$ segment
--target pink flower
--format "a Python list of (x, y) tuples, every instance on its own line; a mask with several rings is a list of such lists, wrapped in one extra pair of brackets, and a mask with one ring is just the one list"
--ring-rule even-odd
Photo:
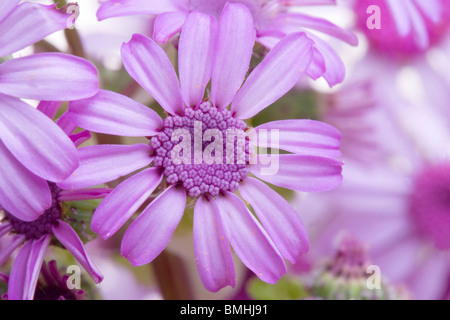
[[(448, 27), (449, 7), (447, 1), (443, 0), (359, 0), (354, 2), (354, 7), (357, 17), (357, 22), (360, 28), (366, 35), (373, 46), (379, 50), (387, 54), (405, 54), (410, 55), (423, 52), (436, 43), (441, 40)], [(366, 22), (369, 18), (367, 11), (370, 6), (378, 6), (380, 15), (374, 17), (380, 20), (381, 25), (379, 29), (369, 29)]]
[[(344, 172), (345, 178), (343, 184), (335, 190), (324, 195), (309, 195), (304, 199), (299, 199), (297, 209), (305, 212), (304, 218), (305, 224), (310, 232), (314, 250), (311, 251), (313, 258), (331, 254), (333, 239), (342, 234), (351, 234), (369, 245), (369, 253), (374, 263), (380, 266), (382, 274), (392, 283), (407, 286), (415, 299), (442, 299), (448, 287), (448, 281), (450, 274), (450, 204), (449, 199), (450, 187), (450, 132), (446, 119), (441, 117), (430, 106), (410, 105), (396, 107), (408, 112), (396, 114), (398, 118), (388, 111), (377, 125), (376, 130), (384, 133), (384, 139), (379, 143), (384, 146), (385, 155), (381, 160), (363, 165), (347, 158)], [(400, 100), (396, 100), (397, 104), (401, 104)]]
[[(81, 240), (72, 227), (66, 222), (61, 209), (61, 202), (68, 201), (76, 201), (103, 198), (112, 190), (103, 188), (92, 188), (63, 190), (54, 183), (31, 175), (25, 168), (21, 167), (2, 144), (2, 169), (3, 177), (7, 174), (8, 170), (22, 170), (14, 173), (25, 177), (23, 186), (16, 181), (5, 180), (1, 182), (11, 184), (10, 189), (15, 192), (14, 197), (5, 198), (13, 204), (16, 210), (14, 216), (7, 207), (0, 208), (3, 214), (0, 224), (0, 238), (8, 234), (12, 236), (12, 240), (0, 251), (0, 266), (4, 264), (14, 251), (23, 245), (13, 265), (8, 284), (8, 300), (26, 300), (33, 299), (38, 278), (47, 248), (54, 237), (72, 254), (91, 276), (96, 283), (102, 281), (102, 276), (88, 256)], [(72, 122), (68, 120), (66, 114), (60, 117), (56, 126), (52, 121), (44, 122), (41, 117), (51, 118), (56, 114), (60, 104), (59, 102), (41, 102), (36, 110), (30, 106), (30, 110), (35, 110), (34, 119), (50, 125), (54, 125), (59, 128), (58, 134), (66, 137), (75, 148), (91, 137), (87, 130), (72, 134), (76, 127)], [(35, 219), (31, 220), (17, 218), (21, 216), (28, 217), (27, 206), (20, 203), (12, 202), (18, 198), (26, 200), (45, 193), (50, 192), (50, 203), (46, 210)], [(33, 123), (31, 120), (23, 125), (34, 134), (40, 134), (34, 127)], [(32, 181), (29, 176), (34, 177)]]
[(271, 48), (286, 35), (295, 32), (303, 32), (314, 41), (314, 53), (312, 62), (306, 74), (315, 80), (323, 76), (331, 87), (343, 81), (345, 74), (345, 67), (340, 58), (330, 45), (312, 32), (310, 30), (321, 32), (353, 45), (357, 45), (358, 41), (355, 35), (348, 31), (342, 29), (324, 19), (312, 17), (298, 12), (289, 12), (291, 6), (335, 4), (335, 0), (319, 0), (297, 1), (275, 0), (268, 1), (254, 0), (235, 0), (231, 1), (223, 0), (181, 0), (159, 1), (135, 0), (109, 0), (102, 3), (97, 13), (99, 20), (113, 17), (143, 14), (156, 15), (153, 36), (156, 41), (164, 43), (180, 32), (190, 12), (197, 11), (210, 14), (218, 20), (226, 3), (242, 3), (250, 10), (256, 32), (256, 40), (265, 46)]
[[(98, 78), (96, 68), (89, 62), (80, 58), (60, 53), (43, 53), (5, 61), (0, 64), (0, 168), (0, 205), (18, 218), (28, 221), (36, 219), (51, 206), (51, 194), (46, 181), (58, 182), (70, 175), (79, 163), (77, 152), (75, 146), (63, 131), (50, 119), (28, 104), (20, 100), (21, 98), (43, 100), (42, 108), (46, 106), (48, 101), (66, 101), (90, 97), (98, 92)], [(56, 31), (66, 28), (70, 15), (56, 10), (54, 6), (47, 6), (26, 2), (20, 4), (15, 0), (0, 2), (0, 56), (5, 56), (34, 43)]]
[[(194, 164), (175, 163), (170, 156), (178, 145), (172, 135), (177, 129), (194, 134), (182, 140), (191, 143), (191, 137), (204, 136), (208, 130), (248, 130), (247, 124), (242, 120), (253, 116), (282, 96), (297, 83), (310, 63), (313, 55), (313, 43), (302, 33), (294, 33), (282, 39), (250, 74), (244, 82), (252, 53), (255, 36), (251, 14), (246, 6), (239, 4), (228, 4), (223, 11), (218, 25), (214, 16), (192, 11), (182, 27), (179, 48), (179, 80), (167, 55), (156, 42), (142, 35), (136, 35), (122, 47), (122, 57), (127, 72), (153, 96), (169, 115), (163, 120), (152, 110), (122, 95), (104, 90), (95, 97), (71, 103), (69, 109), (70, 118), (81, 127), (98, 132), (117, 135), (151, 137), (150, 145), (115, 146), (109, 145), (80, 148), (81, 165), (60, 187), (76, 188), (113, 180), (143, 168), (143, 170), (122, 182), (102, 203), (96, 211), (92, 221), (92, 229), (104, 238), (108, 238), (120, 229), (154, 192), (164, 178), (167, 187), (143, 211), (127, 230), (122, 243), (121, 253), (135, 266), (146, 264), (156, 258), (169, 242), (185, 211), (187, 195), (196, 201), (194, 212), (194, 245), (198, 270), (205, 287), (212, 292), (228, 285), (235, 287), (236, 280), (230, 244), (245, 265), (264, 281), (275, 283), (287, 271), (283, 258), (293, 261), (308, 250), (308, 239), (299, 216), (282, 197), (261, 181), (247, 176), (249, 172), (270, 183), (287, 188), (306, 191), (325, 191), (336, 187), (342, 179), (339, 147), (340, 133), (328, 124), (307, 120), (290, 120), (267, 123), (255, 129), (262, 130), (280, 129), (280, 148), (292, 153), (279, 155), (279, 171), (273, 175), (261, 174), (261, 164), (249, 165), (250, 145), (243, 141), (245, 161), (239, 164), (236, 158), (230, 163), (196, 163), (194, 151)], [(233, 193), (238, 189), (245, 200), (251, 204), (261, 222), (255, 219), (241, 198)], [(204, 99), (205, 87), (211, 81), (211, 96)], [(225, 159), (235, 155), (233, 150), (216, 157)], [(226, 144), (224, 138), (219, 144), (222, 148)], [(260, 147), (267, 147), (267, 141), (261, 143)], [(214, 139), (220, 141), (219, 134)]]

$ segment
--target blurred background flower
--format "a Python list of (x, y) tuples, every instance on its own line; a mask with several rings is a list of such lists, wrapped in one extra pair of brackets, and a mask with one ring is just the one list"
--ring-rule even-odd
[[(258, 43), (254, 47), (250, 71), (258, 65), (273, 46), (287, 33), (303, 30), (315, 43), (314, 62), (305, 77), (283, 97), (246, 121), (250, 128), (281, 120), (308, 119), (326, 122), (342, 132), (341, 148), (344, 165), (342, 186), (335, 190), (319, 194), (294, 191), (270, 185), (279, 195), (293, 206), (302, 218), (311, 240), (310, 253), (294, 264), (286, 262), (287, 274), (275, 284), (267, 284), (254, 275), (232, 252), (237, 281), (234, 288), (227, 287), (213, 294), (205, 289), (197, 270), (193, 242), (193, 205), (188, 207), (165, 250), (149, 265), (133, 267), (120, 255), (120, 241), (136, 215), (108, 240), (96, 239), (88, 226), (94, 208), (87, 202), (77, 202), (77, 214), (70, 215), (72, 225), (106, 279), (98, 286), (83, 275), (83, 292), (61, 292), (61, 284), (67, 277), (64, 268), (76, 262), (61, 248), (51, 245), (47, 257), (58, 260), (58, 269), (53, 262), (46, 261), (37, 284), (36, 297), (55, 292), (58, 298), (97, 299), (426, 299), (450, 299), (450, 135), (449, 118), (450, 71), (449, 0), (309, 0), (241, 1), (252, 12)], [(33, 54), (70, 53), (89, 60), (97, 67), (101, 88), (119, 93), (152, 109), (164, 118), (164, 109), (125, 71), (120, 53), (121, 47), (135, 33), (151, 36), (158, 41), (174, 65), (178, 65), (179, 33), (189, 12), (195, 9), (212, 14), (218, 19), (226, 1), (172, 1), (114, 0), (104, 1), (78, 0), (79, 13), (73, 29), (57, 30), (65, 28), (54, 19), (54, 29), (39, 34), (36, 21), (36, 39), (16, 37), (13, 31), (6, 32), (0, 38), (6, 57), (0, 58), (0, 75), (22, 61)], [(83, 145), (148, 143), (147, 138), (118, 136), (101, 133), (84, 142), (82, 131), (76, 130)], [(25, 111), (24, 103), (43, 112), (51, 110), (39, 103), (42, 96), (12, 92), (2, 92), (2, 103), (12, 100)], [(6, 298), (11, 262), (0, 269), (0, 295)], [(0, 30), (16, 22), (14, 15), (0, 15)], [(30, 197), (25, 203), (43, 208), (42, 202)], [(23, 1), (51, 6), (52, 0)], [(0, 249), (9, 248), (4, 236), (0, 241)], [(5, 51), (16, 39), (21, 45)], [(67, 1), (59, 0), (58, 9), (68, 5)], [(107, 182), (109, 187), (116, 187), (120, 181)], [(376, 275), (380, 275), (380, 289), (372, 286), (377, 284)], [(60, 12), (43, 10), (60, 17)], [(17, 4), (22, 1), (11, 1), (2, 5)], [(28, 221), (39, 214), (31, 214), (29, 210)], [(34, 4), (24, 4), (21, 8), (31, 8)], [(10, 230), (0, 227), (2, 235)], [(36, 45), (23, 48), (36, 40)]]

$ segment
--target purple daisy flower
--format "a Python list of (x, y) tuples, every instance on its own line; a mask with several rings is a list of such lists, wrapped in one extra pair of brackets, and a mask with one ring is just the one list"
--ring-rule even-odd
[(267, 1), (255, 0), (179, 0), (159, 1), (137, 0), (110, 0), (102, 3), (97, 13), (98, 20), (122, 16), (147, 14), (156, 16), (153, 36), (156, 41), (164, 43), (180, 32), (190, 12), (197, 11), (213, 15), (218, 19), (227, 3), (240, 3), (246, 6), (252, 14), (257, 41), (270, 49), (286, 35), (297, 32), (303, 32), (314, 41), (314, 50), (312, 62), (307, 70), (307, 75), (314, 79), (323, 77), (331, 87), (342, 82), (345, 76), (345, 67), (341, 59), (330, 45), (313, 33), (316, 31), (328, 35), (352, 45), (357, 45), (358, 41), (356, 36), (352, 33), (339, 27), (324, 19), (313, 17), (301, 13), (288, 11), (294, 6), (331, 5), (337, 4), (335, 0), (313, 0), (303, 1), (271, 0)]
[[(418, 0), (406, 1), (386, 0), (354, 1), (354, 8), (357, 18), (357, 23), (359, 27), (369, 39), (371, 45), (380, 51), (392, 56), (394, 54), (403, 54), (410, 55), (421, 54), (432, 46), (442, 40), (449, 26), (448, 19), (450, 13), (450, 9), (447, 1), (443, 0)], [(372, 13), (375, 20), (369, 22), (379, 22), (378, 28), (368, 28), (368, 8), (373, 9)]]
[[(266, 123), (255, 130), (281, 129), (279, 148), (293, 153), (279, 155), (279, 169), (276, 175), (263, 175), (262, 164), (250, 165), (250, 141), (241, 144), (246, 160), (240, 164), (233, 136), (231, 152), (220, 154), (217, 148), (211, 151), (210, 146), (224, 147), (227, 141), (221, 133), (236, 130), (249, 130), (244, 120), (256, 114), (282, 96), (298, 82), (311, 62), (314, 44), (302, 33), (291, 34), (279, 42), (250, 74), (242, 86), (248, 69), (255, 37), (251, 12), (241, 4), (227, 4), (217, 25), (215, 17), (198, 12), (190, 13), (182, 29), (179, 47), (179, 64), (180, 86), (175, 71), (167, 55), (157, 43), (143, 35), (136, 35), (122, 47), (122, 57), (128, 73), (156, 99), (169, 115), (163, 120), (152, 110), (126, 97), (113, 92), (102, 91), (92, 98), (71, 102), (68, 116), (80, 127), (107, 134), (150, 137), (150, 145), (140, 144), (125, 146), (104, 145), (80, 148), (81, 164), (74, 174), (59, 185), (68, 188), (78, 188), (113, 180), (151, 165), (119, 184), (111, 194), (105, 198), (94, 214), (91, 228), (103, 238), (108, 238), (122, 227), (158, 187), (164, 178), (168, 187), (152, 201), (129, 227), (123, 238), (121, 252), (135, 266), (149, 263), (166, 247), (183, 215), (188, 196), (196, 200), (193, 229), (195, 253), (199, 274), (206, 288), (212, 292), (228, 285), (234, 286), (236, 281), (230, 245), (248, 268), (266, 282), (275, 283), (287, 271), (283, 258), (293, 261), (308, 250), (309, 244), (307, 235), (299, 216), (282, 197), (258, 179), (248, 177), (249, 173), (278, 186), (303, 191), (323, 191), (332, 189), (341, 183), (341, 163), (338, 159), (340, 134), (335, 128), (323, 123), (307, 120), (291, 120)], [(172, 157), (183, 143), (196, 145), (196, 139), (202, 137), (213, 143), (200, 144), (200, 151), (208, 150), (216, 159), (234, 160), (209, 163), (202, 158), (199, 163), (195, 152), (187, 155), (181, 163), (174, 162)], [(232, 192), (238, 191), (251, 204), (259, 219), (255, 218), (242, 199)], [(177, 130), (191, 135), (180, 142), (172, 137)], [(205, 87), (211, 79), (211, 98), (204, 98)], [(259, 147), (266, 147), (268, 142), (262, 142)], [(214, 138), (208, 133), (215, 129)]]
[[(311, 252), (312, 259), (320, 259), (331, 252), (335, 237), (350, 233), (369, 245), (369, 253), (377, 265), (381, 268), (383, 275), (396, 285), (405, 285), (411, 293), (413, 299), (448, 299), (450, 267), (450, 151), (450, 130), (447, 113), (436, 101), (434, 97), (448, 95), (448, 91), (443, 91), (440, 95), (430, 94), (421, 99), (405, 99), (387, 79), (381, 78), (376, 83), (375, 91), (379, 100), (376, 113), (369, 115), (373, 124), (372, 135), (378, 144), (378, 161), (367, 163), (359, 163), (352, 160), (342, 151), (346, 158), (345, 181), (339, 188), (326, 194), (312, 194), (307, 197), (298, 197), (296, 208), (305, 212), (304, 221), (309, 228), (314, 248)], [(421, 76), (424, 83), (433, 78), (424, 72)], [(446, 106), (449, 98), (440, 100)], [(423, 87), (416, 85), (415, 91)]]
[[(37, 218), (51, 206), (51, 193), (47, 181), (58, 182), (70, 175), (79, 164), (76, 148), (66, 134), (47, 117), (28, 104), (19, 99), (23, 98), (50, 101), (67, 101), (90, 97), (98, 93), (98, 78), (96, 68), (89, 62), (80, 58), (60, 53), (43, 53), (5, 61), (0, 64), (0, 165), (2, 169), (0, 173), (0, 205), (21, 220), (30, 221)], [(26, 2), (19, 4), (18, 0), (0, 2), (0, 57), (9, 55), (16, 51), (34, 43), (56, 31), (66, 28), (71, 15), (56, 10), (54, 6), (47, 6)]]
[[(5, 208), (0, 208), (5, 213), (0, 223), (0, 238), (9, 233), (14, 235), (10, 243), (0, 251), (0, 264), (1, 266), (17, 248), (24, 244), (15, 260), (9, 280), (8, 299), (12, 300), (21, 299), (33, 299), (37, 280), (43, 262), (45, 251), (54, 236), (72, 254), (91, 276), (96, 283), (101, 281), (102, 277), (87, 255), (82, 242), (71, 226), (65, 222), (62, 213), (61, 201), (77, 201), (104, 198), (111, 190), (107, 188), (89, 188), (73, 190), (62, 190), (53, 182), (42, 180), (47, 184), (42, 186), (45, 190), (49, 189), (51, 196), (51, 205), (43, 214), (33, 221), (25, 221), (18, 218)], [(76, 127), (67, 117), (64, 113), (58, 120), (58, 126), (63, 134), (71, 141), (74, 146), (78, 146), (85, 141), (90, 138), (90, 133), (85, 130), (74, 134), (70, 134)], [(54, 102), (41, 102), (38, 107), (37, 114), (45, 113), (44, 117), (52, 117), (56, 114), (60, 103)], [(20, 197), (28, 197), (26, 187), (32, 183), (30, 182), (22, 187)], [(35, 192), (40, 193), (39, 185), (35, 185)], [(7, 160), (12, 162), (14, 158), (10, 156)], [(7, 150), (3, 150), (4, 154), (9, 154)]]
[[(40, 271), (41, 277), (38, 279), (34, 295), (33, 300), (85, 300), (87, 295), (83, 289), (69, 289), (67, 285), (67, 281), (70, 277), (66, 274), (61, 274), (61, 272), (58, 268), (55, 260), (51, 260), (47, 264), (44, 260)], [(10, 278), (1, 274), (0, 274), (0, 281), (3, 281), (7, 286)], [(3, 300), (9, 300), (8, 293), (4, 293), (0, 298)]]

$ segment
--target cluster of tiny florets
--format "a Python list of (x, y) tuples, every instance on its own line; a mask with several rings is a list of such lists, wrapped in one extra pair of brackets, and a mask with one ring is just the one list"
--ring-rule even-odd
[[(185, 188), (189, 196), (196, 197), (207, 194), (217, 196), (222, 191), (234, 191), (238, 188), (239, 184), (249, 173), (248, 163), (249, 159), (249, 144), (247, 139), (244, 147), (233, 140), (234, 146), (232, 155), (226, 153), (227, 129), (244, 131), (248, 129), (245, 122), (232, 116), (231, 112), (226, 109), (220, 110), (208, 102), (204, 102), (195, 108), (186, 108), (183, 116), (168, 116), (164, 121), (163, 127), (157, 135), (151, 138), (150, 143), (154, 157), (153, 166), (163, 168), (167, 184), (180, 184)], [(208, 164), (203, 160), (201, 164), (194, 164), (194, 152), (191, 152), (191, 164), (182, 163), (176, 165), (172, 160), (172, 149), (180, 142), (172, 140), (172, 135), (176, 129), (183, 129), (189, 131), (191, 139), (191, 146), (194, 146), (195, 138), (202, 142), (202, 152), (212, 141), (203, 142), (203, 134), (209, 129), (216, 129), (222, 133), (223, 141), (223, 163), (214, 163)], [(238, 163), (238, 147), (245, 151), (245, 163)], [(201, 122), (201, 135), (196, 137), (194, 128)]]
[(18, 219), (11, 214), (5, 211), (5, 218), (8, 220), (12, 227), (12, 231), (16, 234), (20, 234), (25, 235), (28, 240), (38, 239), (47, 234), (51, 234), (53, 226), (57, 225), (58, 221), (61, 217), (61, 209), (58, 197), (60, 190), (55, 184), (49, 183), (50, 188), (52, 196), (52, 203), (51, 207), (44, 212), (38, 219), (29, 222)]

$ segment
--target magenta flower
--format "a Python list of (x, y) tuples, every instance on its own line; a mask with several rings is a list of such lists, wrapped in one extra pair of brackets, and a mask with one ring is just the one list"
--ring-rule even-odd
[[(69, 201), (76, 201), (103, 198), (109, 193), (111, 189), (97, 188), (90, 188), (74, 190), (62, 190), (55, 183), (41, 179), (34, 179), (47, 185), (36, 184), (32, 192), (43, 193), (39, 188), (49, 189), (51, 194), (51, 205), (43, 214), (33, 221), (25, 221), (18, 218), (5, 208), (0, 208), (4, 212), (4, 216), (0, 223), (0, 238), (9, 233), (14, 235), (11, 241), (0, 253), (0, 264), (1, 266), (17, 248), (24, 244), (15, 260), (9, 279), (8, 299), (12, 300), (33, 299), (36, 285), (46, 249), (54, 236), (72, 254), (91, 276), (96, 283), (100, 282), (102, 277), (87, 255), (82, 242), (69, 224), (65, 222), (62, 215), (60, 202)], [(90, 135), (88, 131), (84, 131), (74, 134), (69, 134), (77, 127), (67, 119), (66, 114), (59, 118), (58, 124), (62, 134), (66, 136), (76, 146), (89, 139)], [(47, 116), (53, 117), (59, 107), (59, 103), (51, 102), (41, 102), (38, 108)], [(16, 197), (23, 198), (29, 197), (27, 187), (32, 185), (33, 180), (24, 185), (16, 192), (22, 192)], [(2, 160), (14, 163), (14, 158), (10, 155), (9, 151), (4, 148), (2, 152), (10, 157)], [(39, 110), (35, 114), (41, 114)], [(24, 212), (21, 216), (27, 216)]]
[[(448, 292), (448, 281), (450, 273), (450, 206), (449, 202), (450, 168), (449, 138), (450, 132), (446, 118), (429, 106), (425, 109), (421, 103), (417, 105), (407, 104), (408, 113), (398, 113), (397, 118), (388, 112), (378, 120), (376, 130), (387, 134), (383, 141), (385, 156), (383, 161), (378, 161), (367, 166), (347, 159), (344, 173), (346, 178), (341, 186), (326, 195), (310, 195), (308, 199), (304, 199), (295, 207), (309, 213), (304, 217), (307, 227), (314, 227), (316, 231), (310, 232), (315, 251), (311, 251), (313, 258), (331, 253), (331, 245), (335, 237), (345, 232), (356, 236), (369, 245), (369, 253), (384, 275), (391, 282), (397, 285), (406, 285), (412, 294), (413, 299), (443, 299)], [(391, 123), (397, 124), (392, 131)], [(395, 101), (402, 107), (400, 100)]]
[[(67, 135), (47, 117), (31, 106), (19, 99), (23, 98), (50, 101), (66, 101), (90, 97), (98, 92), (98, 80), (96, 68), (89, 62), (74, 56), (57, 53), (43, 53), (6, 61), (0, 64), (0, 166), (3, 168), (0, 173), (0, 205), (18, 218), (27, 221), (34, 220), (51, 206), (51, 194), (47, 181), (58, 182), (70, 175), (79, 163), (76, 148)], [(6, 56), (33, 43), (58, 30), (66, 28), (70, 15), (56, 10), (54, 6), (45, 6), (12, 0), (0, 2), (0, 56)]]
[(306, 73), (313, 79), (317, 79), (323, 76), (331, 87), (343, 81), (345, 74), (345, 66), (337, 54), (328, 43), (309, 30), (311, 30), (326, 34), (353, 45), (357, 45), (358, 41), (355, 35), (348, 31), (344, 30), (324, 19), (313, 17), (297, 12), (288, 12), (292, 6), (329, 5), (335, 4), (336, 0), (320, 0), (298, 1), (276, 0), (267, 1), (253, 0), (194, 0), (153, 1), (141, 0), (110, 0), (102, 3), (97, 13), (97, 18), (101, 20), (114, 17), (143, 14), (156, 15), (153, 38), (160, 43), (164, 43), (180, 32), (190, 12), (197, 11), (212, 15), (219, 19), (222, 11), (227, 3), (242, 3), (249, 9), (253, 17), (253, 21), (256, 32), (256, 41), (267, 47), (271, 48), (286, 35), (296, 32), (305, 32), (308, 38), (314, 41), (313, 59)]
[[(345, 171), (346, 180), (342, 187), (331, 193), (328, 198), (313, 197), (298, 207), (305, 210), (311, 209), (309, 214), (317, 216), (307, 218), (307, 226), (316, 225), (317, 237), (312, 235), (315, 251), (313, 257), (317, 258), (332, 251), (331, 244), (336, 236), (345, 233), (353, 234), (367, 243), (370, 247), (370, 253), (375, 263), (380, 266), (384, 276), (392, 283), (407, 286), (415, 299), (443, 299), (448, 283), (450, 255), (449, 256), (450, 242), (449, 234), (450, 222), (448, 216), (448, 200), (445, 196), (448, 192), (450, 166), (448, 161), (417, 167), (409, 174), (400, 174), (391, 168), (379, 166), (368, 169), (350, 162), (346, 162), (346, 168), (351, 170)], [(314, 209), (314, 203), (321, 202), (321, 213)]]
[[(323, 123), (306, 120), (290, 120), (267, 123), (255, 129), (269, 131), (280, 128), (280, 148), (293, 153), (279, 155), (279, 167), (276, 175), (261, 175), (263, 164), (249, 164), (251, 152), (249, 141), (232, 139), (232, 150), (222, 153), (218, 151), (230, 141), (226, 135), (228, 130), (242, 132), (249, 129), (243, 120), (254, 115), (282, 96), (296, 84), (312, 61), (313, 44), (304, 33), (291, 34), (280, 41), (254, 70), (242, 85), (248, 69), (255, 37), (251, 13), (243, 4), (227, 4), (217, 25), (215, 17), (198, 12), (191, 12), (182, 27), (179, 49), (179, 69), (180, 85), (170, 60), (158, 44), (145, 36), (136, 35), (122, 47), (122, 58), (128, 73), (157, 100), (169, 115), (163, 120), (152, 110), (124, 96), (104, 90), (93, 98), (72, 102), (69, 108), (69, 118), (81, 127), (98, 132), (117, 135), (150, 137), (150, 145), (140, 144), (125, 146), (104, 145), (80, 148), (81, 164), (74, 174), (59, 185), (65, 188), (78, 188), (113, 180), (142, 168), (146, 168), (122, 182), (103, 201), (94, 214), (91, 229), (106, 239), (120, 229), (124, 224), (153, 193), (164, 178), (167, 188), (152, 201), (129, 227), (123, 238), (121, 252), (135, 266), (149, 263), (166, 247), (185, 211), (187, 196), (196, 200), (194, 215), (194, 246), (198, 270), (205, 287), (212, 292), (228, 285), (234, 286), (236, 282), (230, 244), (246, 266), (264, 281), (274, 283), (287, 271), (283, 257), (293, 262), (308, 249), (308, 237), (299, 216), (282, 197), (258, 179), (248, 177), (249, 173), (276, 185), (301, 191), (323, 191), (332, 189), (340, 183), (342, 162), (338, 161), (340, 133), (332, 127)], [(180, 145), (192, 143), (194, 147), (202, 137), (214, 143), (200, 143), (200, 151), (209, 150), (215, 161), (209, 164), (204, 158), (197, 159), (197, 150), (193, 153), (178, 152)], [(233, 193), (236, 189), (255, 210), (260, 222), (252, 215), (242, 199)], [(204, 98), (205, 88), (211, 79), (211, 97)], [(239, 163), (238, 146), (244, 149), (245, 161)], [(184, 132), (183, 140), (173, 139), (175, 132)], [(181, 164), (172, 159), (182, 153), (184, 157)], [(267, 147), (267, 142), (261, 142), (260, 147)]]
[[(60, 203), (65, 195), (60, 189), (53, 184), (48, 184), (52, 191), (53, 201), (52, 206), (48, 209), (36, 220), (29, 222), (23, 221), (16, 218), (6, 211), (3, 219), (0, 223), (0, 237), (10, 233), (14, 235), (11, 241), (0, 253), (0, 265), (2, 265), (13, 252), (19, 247), (23, 245), (15, 259), (9, 278), (8, 291), (8, 300), (32, 300), (35, 293), (36, 285), (44, 258), (46, 250), (52, 240), (53, 236), (69, 251), (86, 270), (97, 284), (102, 280), (102, 275), (93, 264), (87, 254), (82, 243), (77, 234), (68, 223), (64, 222), (62, 218)], [(106, 193), (98, 191), (96, 197), (104, 197)]]
[[(408, 1), (386, 0), (363, 0), (361, 1), (354, 1), (354, 7), (357, 17), (357, 22), (360, 28), (366, 35), (373, 46), (378, 49), (388, 54), (394, 53), (413, 54), (421, 53), (442, 39), (448, 26), (449, 9), (448, 4), (445, 0), (416, 0)], [(368, 8), (374, 8), (370, 6), (377, 6), (379, 10), (370, 12), (380, 21), (369, 21), (369, 25), (379, 23), (379, 28), (368, 27)]]

